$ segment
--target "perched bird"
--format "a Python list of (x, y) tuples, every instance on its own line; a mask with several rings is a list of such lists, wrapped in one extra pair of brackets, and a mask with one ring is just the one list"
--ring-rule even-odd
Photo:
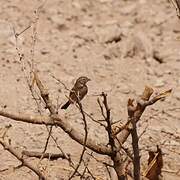
[(70, 104), (77, 102), (82, 100), (87, 93), (88, 92), (88, 88), (86, 84), (86, 83), (91, 80), (85, 76), (83, 76), (79, 77), (76, 81), (76, 82), (74, 86), (71, 90), (69, 96), (69, 100), (60, 108), (63, 109), (67, 109)]

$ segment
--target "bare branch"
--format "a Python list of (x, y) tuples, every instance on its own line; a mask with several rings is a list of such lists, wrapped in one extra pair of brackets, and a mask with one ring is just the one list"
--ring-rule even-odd
[(14, 156), (21, 162), (23, 166), (25, 166), (33, 171), (41, 180), (45, 180), (46, 179), (43, 173), (37, 168), (31, 164), (26, 160), (23, 158), (22, 153), (19, 152), (10, 146), (5, 142), (1, 139), (0, 138), (0, 143), (4, 148), (4, 149), (8, 151)]
[[(150, 100), (149, 99), (151, 96), (153, 92), (153, 89), (149, 87), (146, 86), (142, 95), (141, 95), (139, 100), (137, 100), (136, 105), (137, 106), (128, 106), (128, 114), (133, 113), (134, 119), (135, 117), (135, 122), (138, 122), (146, 107), (153, 104), (159, 100), (163, 99), (168, 96), (171, 92), (171, 90), (166, 91), (162, 93), (161, 93)], [(124, 129), (119, 132), (121, 133), (117, 134), (117, 138), (118, 138), (122, 144), (124, 143), (129, 135), (132, 128), (132, 124), (130, 124), (129, 118), (126, 124)], [(133, 104), (134, 100), (129, 100), (132, 102), (128, 102), (132, 104)]]
[(176, 10), (176, 12), (179, 19), (180, 17), (180, 1), (178, 0), (171, 0), (172, 3)]
[(83, 159), (84, 154), (86, 150), (86, 145), (88, 134), (87, 125), (85, 113), (84, 113), (82, 105), (80, 101), (78, 100), (79, 109), (81, 114), (82, 114), (82, 118), (84, 123), (84, 129), (85, 133), (83, 146), (83, 150), (80, 157), (79, 161), (76, 168), (75, 169), (73, 173), (70, 177), (69, 180), (73, 178), (77, 171), (80, 166), (81, 163)]
[[(49, 97), (49, 93), (48, 92), (44, 87), (38, 76), (37, 72), (32, 73), (34, 74), (34, 78), (37, 85), (40, 91), (41, 96), (44, 101), (46, 105), (46, 107), (49, 111), (51, 114), (52, 115), (54, 114), (58, 114), (58, 109), (56, 112), (56, 109)], [(48, 135), (45, 145), (43, 152), (44, 153), (45, 153), (48, 145), (49, 141), (53, 128), (53, 127), (51, 124), (49, 131), (47, 126), (48, 134)]]
[(104, 113), (103, 107), (99, 98), (98, 97), (97, 101), (99, 105), (101, 112), (101, 113), (105, 120), (106, 117)]
[(25, 151), (22, 151), (22, 154), (29, 157), (33, 157), (43, 159), (44, 158), (48, 158), (50, 160), (56, 160), (60, 158), (63, 159), (67, 158), (63, 155), (65, 154), (60, 154), (46, 153), (42, 152), (44, 153), (32, 151), (23, 150)]
[[(84, 144), (84, 135), (83, 135), (74, 128), (65, 120), (61, 119), (58, 115), (46, 116), (41, 115), (41, 116), (26, 115), (21, 113), (22, 114), (11, 113), (1, 110), (0, 111), (0, 116), (3, 116), (17, 121), (29, 123), (43, 125), (55, 125), (60, 127), (74, 140), (82, 145)], [(86, 146), (90, 149), (98, 153), (106, 155), (110, 155), (111, 153), (111, 149), (105, 145), (99, 144), (98, 145), (94, 139), (92, 139), (88, 138), (87, 141)]]
[[(49, 95), (47, 91), (48, 90), (45, 90), (43, 85), (39, 78), (38, 77), (37, 73), (34, 73), (35, 79), (36, 79), (36, 83), (40, 91), (41, 95), (47, 106), (47, 107), (51, 113), (52, 114), (56, 114), (55, 109), (49, 97)], [(83, 118), (82, 117), (84, 124), (85, 134), (83, 146), (84, 148), (83, 152), (84, 151), (82, 154), (84, 154), (85, 150), (86, 143), (87, 139), (87, 133), (88, 135), (87, 129), (87, 125), (86, 120), (85, 113), (82, 107), (82, 103), (81, 105), (80, 101), (78, 101), (78, 105), (79, 105), (78, 107)], [(53, 75), (53, 79), (54, 77), (57, 81), (58, 80), (58, 82), (63, 83), (60, 80), (56, 79)], [(65, 88), (67, 87), (63, 84), (65, 87)]]
[[(70, 154), (65, 153), (62, 149), (58, 144), (56, 139), (52, 136), (52, 135), (51, 133), (51, 137), (55, 143), (57, 147), (61, 152), (62, 154), (69, 163), (70, 167), (73, 167), (71, 168), (75, 169), (75, 166), (71, 158)], [(82, 175), (78, 172), (77, 170), (78, 175)]]
[[(133, 127), (133, 125), (131, 121), (133, 117), (134, 124), (138, 122), (146, 107), (153, 104), (159, 100), (163, 99), (169, 95), (171, 91), (171, 90), (166, 91), (163, 93), (161, 93), (150, 100), (149, 100), (151, 96), (153, 93), (153, 89), (149, 87), (145, 87), (143, 94), (141, 95), (139, 100), (135, 101), (137, 102), (135, 104), (133, 99), (129, 99), (128, 104), (128, 113), (129, 117), (127, 122), (124, 126), (124, 129), (120, 130), (118, 134), (116, 133), (115, 133), (118, 140), (116, 144), (117, 149), (118, 151), (122, 148), (121, 145), (125, 142), (132, 131)], [(124, 167), (122, 159), (118, 153), (117, 153), (115, 158), (114, 159), (114, 166), (118, 177), (124, 177), (124, 172), (123, 167)], [(135, 148), (135, 151), (138, 150), (138, 147), (133, 147)], [(137, 157), (138, 160), (138, 152), (136, 152)], [(137, 140), (139, 138), (136, 138), (136, 142)], [(135, 136), (137, 135), (134, 132)], [(135, 145), (137, 146), (137, 144), (133, 144)]]
[(136, 112), (136, 108), (133, 104), (133, 100), (131, 99), (129, 99), (128, 102), (128, 111), (129, 121), (131, 122), (132, 126), (131, 134), (132, 138), (132, 144), (134, 157), (133, 158), (133, 165), (134, 169), (133, 171), (134, 175), (134, 179), (136, 180), (140, 180), (140, 161), (139, 148), (139, 144), (138, 146), (139, 139), (137, 133), (136, 120), (134, 116), (135, 110)]
[(44, 88), (44, 87), (38, 76), (37, 72), (34, 72), (34, 75), (35, 81), (40, 91), (41, 96), (46, 104), (46, 108), (50, 111), (51, 114), (57, 114), (57, 112), (55, 106), (53, 105), (51, 99), (50, 101), (48, 90)]
[(101, 107), (101, 111), (103, 116), (105, 117), (105, 121), (107, 122), (107, 126), (106, 128), (108, 135), (109, 139), (109, 143), (108, 143), (111, 147), (112, 153), (113, 151), (113, 155), (114, 157), (116, 153), (115, 148), (116, 150), (114, 138), (113, 136), (111, 124), (110, 109), (108, 106), (107, 98), (107, 94), (106, 94), (103, 92), (102, 91), (103, 103), (106, 111), (106, 115), (104, 114), (103, 107)]

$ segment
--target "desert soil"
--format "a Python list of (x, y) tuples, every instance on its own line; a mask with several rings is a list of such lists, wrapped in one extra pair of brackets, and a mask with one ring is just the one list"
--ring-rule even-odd
[[(166, 180), (176, 180), (180, 178), (180, 78), (180, 21), (177, 17), (175, 9), (169, 1), (165, 0), (74, 0), (47, 0), (44, 4), (38, 18), (34, 12), (43, 2), (39, 0), (0, 0), (0, 106), (9, 112), (28, 113), (38, 114), (37, 107), (28, 88), (26, 77), (28, 70), (27, 61), (34, 59), (35, 65), (39, 71), (39, 76), (48, 89), (54, 104), (62, 105), (67, 99), (68, 92), (63, 85), (57, 82), (52, 75), (59, 79), (70, 89), (78, 76), (87, 75), (92, 81), (88, 83), (89, 91), (87, 97), (82, 101), (84, 109), (97, 119), (102, 119), (97, 102), (97, 95), (103, 91), (107, 93), (113, 121), (120, 120), (125, 123), (127, 116), (127, 98), (137, 98), (142, 92), (146, 85), (152, 87), (156, 93), (173, 88), (172, 94), (163, 101), (157, 103), (146, 110), (138, 124), (138, 130), (139, 134), (146, 130), (140, 140), (141, 153), (143, 161), (143, 167), (147, 166), (148, 150), (153, 149), (158, 145), (162, 148), (164, 164), (162, 171), (162, 177)], [(0, 129), (12, 125), (5, 137), (6, 141), (10, 140), (13, 147), (22, 150), (43, 151), (48, 134), (46, 127), (18, 122), (0, 116)], [(12, 155), (0, 146), (0, 180), (13, 180), (17, 179), (26, 180), (38, 179), (36, 175), (28, 169), (24, 167), (12, 169), (20, 164)], [(50, 180), (68, 179), (68, 174), (72, 171), (66, 160), (49, 161), (46, 159), (40, 162), (36, 159), (30, 157), (29, 161), (43, 168)], [(59, 144), (66, 153), (70, 153), (74, 162), (78, 161), (82, 147), (71, 139), (59, 128), (54, 128), (53, 134)], [(66, 111), (59, 110), (60, 117), (67, 119), (82, 134), (84, 130), (81, 118), (77, 109), (73, 105)], [(94, 138), (97, 142), (107, 143), (107, 135), (103, 128), (88, 119), (89, 136)], [(97, 179), (109, 179), (104, 166), (90, 158), (89, 167)], [(19, 33), (37, 19), (37, 29), (29, 28), (19, 36), (17, 46), (24, 57), (21, 63), (17, 54), (13, 28)], [(56, 153), (60, 152), (51, 138), (47, 151)], [(107, 157), (94, 155), (100, 159), (107, 161)], [(33, 51), (33, 34), (35, 37), (36, 43)], [(23, 73), (22, 69), (23, 61), (26, 68)], [(126, 146), (130, 147), (131, 137)], [(48, 114), (48, 110), (43, 110), (44, 114)], [(84, 159), (88, 160), (89, 156), (87, 154)]]

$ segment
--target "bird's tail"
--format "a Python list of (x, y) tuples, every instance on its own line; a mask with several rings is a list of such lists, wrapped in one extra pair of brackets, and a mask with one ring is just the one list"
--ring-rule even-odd
[(70, 104), (71, 104), (69, 100), (68, 102), (64, 104), (61, 108), (62, 109), (67, 109)]

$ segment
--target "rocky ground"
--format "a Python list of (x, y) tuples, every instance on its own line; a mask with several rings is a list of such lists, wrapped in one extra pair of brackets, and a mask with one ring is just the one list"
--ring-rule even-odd
[[(162, 175), (165, 180), (175, 180), (180, 178), (180, 63), (180, 21), (177, 17), (175, 9), (168, 0), (97, 0), (46, 0), (38, 17), (34, 12), (43, 2), (38, 0), (0, 0), (0, 104), (1, 108), (6, 106), (6, 110), (13, 112), (37, 113), (37, 107), (30, 93), (25, 76), (27, 71), (23, 74), (22, 67), (17, 54), (16, 44), (13, 32), (13, 28), (19, 33), (33, 21), (37, 21), (37, 29), (29, 28), (18, 37), (18, 48), (24, 56), (25, 67), (27, 61), (34, 59), (35, 64), (39, 71), (39, 75), (48, 88), (54, 103), (64, 104), (68, 91), (51, 76), (53, 75), (71, 88), (77, 77), (85, 75), (93, 80), (88, 84), (89, 88), (88, 96), (83, 101), (83, 105), (87, 112), (92, 113), (94, 118), (100, 118), (100, 113), (96, 99), (98, 94), (103, 91), (107, 93), (112, 116), (114, 121), (127, 119), (126, 105), (129, 97), (136, 97), (140, 95), (146, 85), (151, 86), (157, 93), (172, 88), (172, 94), (165, 100), (157, 103), (147, 109), (138, 125), (139, 134), (146, 128), (145, 132), (140, 141), (142, 158), (147, 159), (147, 149), (152, 149), (158, 145), (162, 148), (164, 161)], [(16, 122), (0, 116), (0, 127), (2, 128), (10, 124), (12, 125), (7, 134), (11, 141), (11, 145), (21, 150), (26, 149), (31, 150), (42, 151), (48, 134), (46, 127)], [(26, 180), (38, 179), (28, 168), (12, 169), (20, 163), (0, 146), (0, 179), (5, 180), (19, 179)], [(49, 179), (66, 179), (71, 170), (66, 160), (59, 160), (51, 162), (44, 160), (38, 165), (45, 169)], [(72, 140), (59, 128), (54, 128), (53, 135), (58, 138), (58, 142), (67, 153), (71, 153), (74, 161), (78, 160), (82, 147)], [(72, 105), (66, 112), (59, 110), (59, 114), (81, 131), (83, 130), (83, 125), (77, 109)], [(103, 129), (89, 120), (89, 136), (94, 137), (98, 143), (102, 141), (106, 142), (107, 136)], [(109, 179), (105, 169), (101, 164), (91, 159), (90, 168), (97, 179)], [(60, 152), (51, 139), (47, 152)], [(31, 162), (37, 163), (40, 161), (32, 158)], [(36, 42), (33, 51), (33, 36)], [(105, 160), (105, 157), (98, 157)]]

